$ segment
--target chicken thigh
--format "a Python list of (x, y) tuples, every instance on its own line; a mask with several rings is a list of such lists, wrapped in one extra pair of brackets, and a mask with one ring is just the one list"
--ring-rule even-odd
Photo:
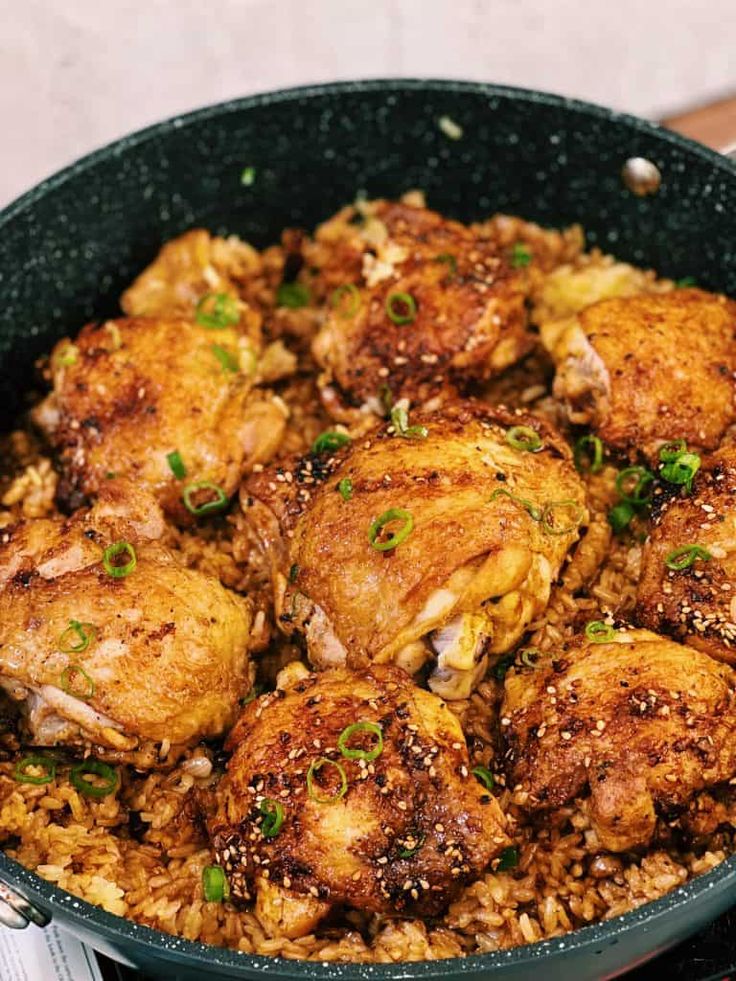
[(90, 512), (77, 512), (73, 517), (30, 520), (2, 529), (0, 540), (0, 684), (21, 706), (29, 736), (36, 745), (93, 745), (124, 754), (139, 766), (151, 761), (161, 743), (177, 747), (221, 734), (237, 715), (238, 700), (250, 686), (247, 654), (251, 616), (249, 602), (225, 589), (218, 581), (180, 564), (158, 540), (165, 529), (161, 511), (150, 497), (116, 483), (107, 488)]
[(653, 458), (662, 442), (682, 438), (695, 447), (713, 449), (736, 416), (736, 345), (736, 302), (695, 288), (684, 288), (664, 293), (600, 300), (574, 316), (541, 324), (541, 338), (558, 366), (553, 392), (565, 402), (572, 422), (591, 426), (606, 444), (632, 456), (639, 452)]
[(508, 651), (549, 601), (550, 587), (587, 517), (584, 488), (573, 467), (568, 446), (551, 427), (536, 418), (468, 401), (446, 407), (442, 412), (413, 414), (403, 430), (395, 422), (336, 452), (313, 453), (293, 465), (273, 467), (250, 477), (240, 494), (245, 514), (271, 558), (278, 620), (285, 632), (304, 634), (311, 663), (320, 669), (336, 665), (362, 666), (371, 662), (396, 662), (412, 673), (436, 658), (430, 686), (445, 698), (465, 698), (484, 672), (488, 655)]
[(219, 806), (209, 825), (217, 857), (229, 878), (233, 898), (256, 899), (256, 912), (267, 931), (294, 937), (309, 933), (334, 905), (345, 905), (373, 913), (433, 916), (443, 909), (469, 878), (480, 873), (508, 842), (504, 832), (504, 818), (494, 797), (469, 773), (469, 760), (462, 729), (456, 717), (438, 697), (415, 687), (405, 672), (393, 667), (377, 666), (361, 672), (338, 669), (300, 679), (287, 690), (279, 689), (249, 704), (228, 738), (226, 748), (234, 752), (217, 791)]
[(616, 852), (647, 845), (653, 837), (658, 813), (667, 814), (684, 808), (697, 792), (731, 779), (736, 772), (736, 672), (706, 655), (643, 630), (617, 630), (602, 624), (587, 628), (595, 639), (580, 638), (529, 667), (511, 668), (506, 677), (501, 723), (507, 745), (506, 762), (512, 785), (528, 795), (526, 806), (533, 811), (563, 806), (589, 787), (591, 819), (603, 848)]

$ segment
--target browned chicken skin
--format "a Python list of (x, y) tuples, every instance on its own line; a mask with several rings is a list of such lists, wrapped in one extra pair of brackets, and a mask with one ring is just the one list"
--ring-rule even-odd
[(665, 293), (601, 300), (572, 317), (542, 324), (541, 335), (558, 368), (553, 392), (566, 403), (571, 421), (591, 426), (606, 444), (630, 454), (641, 452), (653, 458), (661, 442), (684, 437), (690, 446), (713, 449), (735, 417), (736, 302), (698, 289), (683, 288)]
[[(345, 905), (374, 913), (432, 916), (440, 912), (469, 877), (479, 874), (505, 845), (504, 818), (493, 796), (469, 773), (469, 759), (460, 723), (439, 698), (414, 686), (406, 673), (385, 665), (359, 672), (340, 669), (300, 678), (288, 690), (278, 689), (248, 705), (225, 745), (234, 752), (218, 792), (219, 810), (209, 823), (217, 857), (229, 876), (232, 896), (246, 899), (257, 893), (257, 913), (265, 926), (293, 937), (309, 933), (333, 905)], [(274, 834), (268, 812), (275, 812), (275, 801), (282, 808), (283, 821)], [(340, 750), (340, 734), (356, 723), (367, 723), (370, 731), (349, 731)], [(356, 750), (371, 758), (347, 758)]]
[[(690, 495), (671, 498), (658, 514), (642, 555), (642, 567), (637, 596), (636, 619), (641, 625), (676, 638), (731, 664), (736, 663), (736, 446), (727, 446), (711, 457), (697, 475)], [(668, 558), (671, 564), (691, 563), (680, 570), (668, 568)], [(692, 547), (700, 549), (689, 555), (685, 550)]]
[[(164, 532), (163, 516), (151, 497), (115, 483), (107, 488), (94, 508), (66, 520), (59, 518), (28, 520), (2, 530), (0, 549), (0, 685), (22, 704), (28, 729), (36, 745), (72, 744), (91, 745), (130, 754), (138, 766), (149, 761), (151, 744), (185, 745), (222, 734), (237, 714), (238, 700), (250, 687), (247, 652), (250, 624), (250, 603), (225, 589), (218, 581), (180, 564), (171, 552), (157, 541)], [(102, 560), (107, 547), (121, 540), (130, 544), (137, 562), (128, 576), (112, 576)], [(132, 554), (125, 550), (118, 561), (129, 562)]]
[[(248, 479), (240, 495), (245, 513), (272, 557), (277, 615), (284, 630), (305, 633), (310, 659), (316, 667), (395, 661), (412, 673), (437, 655), (438, 665), (429, 684), (446, 698), (466, 698), (485, 667), (487, 654), (508, 651), (548, 602), (551, 584), (586, 518), (584, 488), (572, 466), (569, 449), (557, 432), (538, 419), (473, 402), (460, 402), (434, 413), (412, 413), (410, 423), (426, 428), (426, 438), (405, 438), (390, 424), (334, 454), (313, 454), (293, 465), (271, 468)], [(393, 534), (409, 519), (414, 527), (398, 546), (383, 552), (368, 541), (372, 522), (393, 509), (402, 509), (404, 517), (389, 526)], [(535, 453), (512, 447), (507, 438), (512, 427), (527, 427), (540, 443)], [(341, 480), (349, 482), (349, 500), (338, 491)]]
[(511, 782), (529, 795), (526, 807), (536, 811), (562, 806), (590, 787), (590, 816), (603, 848), (619, 852), (648, 844), (654, 834), (657, 814), (684, 808), (697, 792), (732, 778), (736, 770), (736, 672), (706, 655), (643, 630), (618, 630), (610, 642), (594, 643), (582, 638), (539, 661), (535, 669), (513, 668), (506, 677), (501, 723), (508, 748), (506, 758)]
[[(471, 381), (487, 379), (515, 362), (533, 347), (533, 337), (527, 329), (525, 298), (528, 288), (526, 271), (513, 269), (495, 243), (482, 239), (469, 228), (425, 208), (377, 200), (352, 213), (358, 224), (350, 224), (343, 212), (317, 232), (317, 239), (330, 240), (336, 261), (352, 291), (336, 294), (325, 324), (313, 343), (313, 354), (324, 371), (321, 390), (327, 409), (342, 419), (348, 409), (376, 410), (381, 391), (389, 390), (395, 399), (407, 398), (413, 404), (466, 387)], [(416, 309), (410, 310), (398, 295), (409, 295)], [(403, 323), (395, 323), (386, 308), (390, 304)]]
[[(82, 495), (95, 495), (111, 477), (131, 478), (153, 493), (172, 519), (184, 521), (191, 519), (181, 496), (187, 483), (206, 481), (216, 484), (229, 496), (236, 489), (244, 472), (254, 463), (269, 458), (279, 444), (286, 420), (283, 405), (253, 391), (250, 373), (254, 357), (251, 341), (234, 327), (212, 330), (188, 320), (131, 318), (86, 325), (72, 346), (67, 339), (58, 343), (50, 359), (54, 390), (36, 410), (34, 417), (58, 451), (64, 476), (59, 496), (68, 504), (79, 505)], [(173, 471), (167, 455), (178, 452), (187, 474), (182, 480)]]

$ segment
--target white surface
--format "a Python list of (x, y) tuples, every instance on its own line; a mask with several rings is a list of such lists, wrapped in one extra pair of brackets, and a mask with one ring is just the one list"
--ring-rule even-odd
[(736, 89), (736, 3), (732, 0), (407, 0), (146, 0), (0, 0), (0, 124), (1, 130), (0, 205), (71, 160), (116, 137), (154, 121), (217, 100), (296, 83), (366, 76), (449, 76), (516, 84), (574, 95), (652, 117)]
[(43, 930), (33, 925), (23, 930), (16, 930), (0, 927), (0, 980), (5, 981), (103, 981), (94, 953), (75, 939), (52, 924)]

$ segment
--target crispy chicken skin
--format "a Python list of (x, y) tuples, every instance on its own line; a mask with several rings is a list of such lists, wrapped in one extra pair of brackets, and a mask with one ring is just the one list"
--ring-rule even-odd
[[(53, 390), (34, 412), (34, 421), (45, 431), (58, 453), (64, 474), (59, 493), (64, 504), (76, 507), (84, 496), (97, 494), (111, 475), (133, 479), (152, 493), (174, 521), (186, 521), (191, 518), (182, 501), (182, 484), (210, 480), (232, 495), (245, 471), (256, 462), (268, 459), (280, 443), (286, 420), (282, 405), (253, 390), (248, 370), (253, 357), (250, 341), (233, 326), (212, 331), (187, 320), (131, 318), (86, 325), (72, 346), (68, 340), (59, 341), (51, 357)], [(174, 473), (166, 457), (175, 450), (180, 454), (188, 478), (183, 482)]]
[[(502, 251), (493, 242), (482, 239), (467, 227), (424, 208), (380, 200), (367, 204), (352, 216), (360, 219), (356, 225), (345, 220), (344, 212), (317, 233), (318, 240), (333, 236), (333, 261), (342, 270), (343, 284), (350, 283), (359, 291), (332, 304), (325, 323), (313, 344), (314, 357), (323, 370), (320, 390), (326, 406), (337, 418), (346, 418), (349, 409), (376, 409), (379, 393), (388, 387), (395, 399), (408, 398), (413, 404), (456, 391), (474, 380), (484, 380), (514, 363), (531, 349), (534, 340), (527, 328), (525, 297), (528, 291), (527, 271), (512, 269)], [(394, 323), (386, 309), (392, 294), (410, 294), (417, 306), (412, 322)], [(397, 300), (397, 313), (406, 315), (406, 308)]]
[[(551, 587), (586, 515), (584, 489), (571, 463), (569, 448), (552, 428), (537, 418), (465, 400), (433, 413), (411, 413), (411, 425), (427, 427), (426, 439), (405, 438), (388, 424), (333, 455), (310, 455), (295, 464), (270, 468), (249, 478), (240, 494), (244, 512), (272, 560), (277, 615), (284, 631), (304, 633), (312, 664), (318, 668), (346, 664), (352, 667), (395, 661), (413, 674), (428, 660), (439, 658), (429, 685), (445, 698), (466, 698), (486, 665), (486, 655), (508, 651), (548, 602)], [(371, 546), (368, 535), (373, 521), (393, 508), (410, 512), (414, 529), (396, 548), (382, 552)], [(515, 449), (506, 441), (509, 428), (527, 425), (540, 435), (541, 447), (537, 453)], [(350, 499), (345, 501), (337, 489), (341, 481), (350, 481)], [(545, 504), (555, 503), (546, 521), (539, 520)], [(389, 525), (387, 532), (398, 532), (404, 519)]]
[(734, 418), (736, 355), (736, 302), (696, 288), (685, 288), (663, 293), (608, 299), (594, 304), (571, 317), (542, 324), (541, 335), (557, 366), (553, 393), (565, 402), (572, 422), (591, 426), (605, 443), (630, 455), (640, 452), (652, 457), (662, 442), (683, 437), (690, 445), (713, 450)]
[[(711, 457), (696, 477), (691, 495), (671, 497), (657, 513), (648, 541), (644, 544), (635, 618), (641, 625), (671, 636), (736, 666), (736, 448), (730, 444)], [(678, 561), (677, 550), (699, 545), (711, 558), (697, 554), (691, 565), (679, 571), (667, 567), (665, 560)], [(687, 561), (686, 553), (679, 561)]]
[(736, 770), (736, 672), (706, 655), (644, 630), (618, 630), (611, 642), (591, 643), (583, 637), (541, 661), (534, 669), (512, 668), (506, 676), (501, 722), (507, 745), (507, 770), (513, 784), (530, 795), (526, 807), (541, 810), (563, 806), (589, 787), (591, 820), (603, 847), (614, 852), (648, 845), (654, 833), (657, 815), (683, 809), (697, 792), (732, 778)]
[[(68, 519), (54, 518), (23, 521), (2, 531), (0, 550), (0, 685), (22, 704), (27, 728), (35, 745), (90, 744), (131, 755), (137, 765), (145, 764), (151, 744), (184, 745), (221, 734), (237, 715), (238, 700), (249, 688), (247, 649), (251, 615), (248, 601), (226, 590), (218, 581), (180, 564), (171, 552), (157, 541), (164, 531), (163, 515), (151, 497), (116, 483), (107, 488), (94, 508)], [(131, 543), (138, 561), (133, 571), (125, 577), (112, 577), (102, 563), (104, 549), (118, 541)]]
[[(293, 937), (309, 933), (334, 905), (345, 905), (374, 913), (432, 916), (440, 913), (467, 879), (480, 873), (507, 843), (503, 816), (494, 797), (469, 773), (469, 760), (462, 729), (456, 717), (438, 697), (416, 687), (403, 671), (390, 666), (375, 666), (359, 673), (340, 668), (299, 679), (287, 690), (280, 688), (247, 706), (225, 744), (233, 753), (225, 777), (217, 789), (219, 808), (209, 824), (217, 857), (229, 876), (232, 896), (245, 900), (257, 894), (256, 911), (264, 925)], [(358, 722), (371, 723), (374, 732), (353, 732), (345, 743), (348, 753), (356, 749), (372, 754), (378, 746), (378, 726), (383, 750), (373, 759), (347, 758), (337, 744), (343, 730)], [(274, 836), (264, 835), (264, 813), (275, 800), (283, 807), (283, 822)], [(337, 762), (345, 778), (345, 792), (339, 797), (342, 778)], [(306, 782), (311, 769), (311, 796)]]

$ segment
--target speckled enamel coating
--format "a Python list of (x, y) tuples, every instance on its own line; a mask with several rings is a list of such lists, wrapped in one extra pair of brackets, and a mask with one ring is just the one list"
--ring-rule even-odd
[[(424, 188), (433, 207), (466, 220), (502, 210), (552, 225), (582, 221), (590, 243), (672, 276), (692, 275), (703, 286), (736, 294), (736, 167), (715, 153), (646, 122), (586, 104), (534, 92), (463, 82), (405, 80), (338, 83), (261, 95), (210, 107), (141, 131), (87, 157), (30, 191), (0, 215), (0, 402), (8, 425), (32, 376), (33, 360), (64, 332), (77, 330), (87, 319), (115, 312), (120, 291), (167, 239), (196, 224), (220, 233), (236, 233), (260, 246), (274, 240), (285, 225), (312, 226), (357, 193), (394, 196), (410, 188)], [(456, 960), (388, 965), (326, 965), (250, 956), (170, 937), (101, 911), (51, 886), (0, 854), (0, 876), (86, 941), (118, 958), (169, 978), (259, 978), (380, 981), (429, 978), (520, 979), (538, 975), (546, 981), (608, 978), (690, 935), (727, 908), (736, 896), (736, 857), (658, 901), (609, 922), (585, 928), (562, 938), (504, 952)], [(637, 198), (622, 185), (620, 171), (626, 159), (637, 155), (653, 160), (663, 176), (658, 195)], [(461, 140), (450, 140), (437, 125), (446, 114), (464, 129)], [(257, 168), (253, 186), (242, 187), (239, 176), (246, 165)]]

